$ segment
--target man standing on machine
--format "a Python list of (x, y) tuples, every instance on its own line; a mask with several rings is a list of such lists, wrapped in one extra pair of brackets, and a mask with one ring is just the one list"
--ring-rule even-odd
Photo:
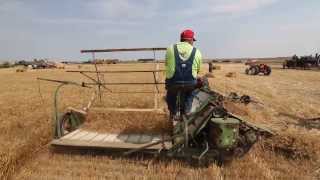
[(177, 43), (167, 48), (166, 55), (165, 67), (166, 71), (166, 87), (167, 91), (166, 100), (170, 114), (170, 119), (174, 119), (179, 107), (177, 107), (177, 99), (178, 93), (180, 98), (183, 102), (180, 103), (181, 109), (181, 113), (187, 114), (190, 113), (193, 99), (193, 89), (197, 86), (198, 78), (198, 74), (200, 70), (202, 62), (202, 56), (200, 50), (194, 47), (193, 46), (195, 39), (193, 30), (188, 29), (183, 31), (180, 35), (180, 42)]

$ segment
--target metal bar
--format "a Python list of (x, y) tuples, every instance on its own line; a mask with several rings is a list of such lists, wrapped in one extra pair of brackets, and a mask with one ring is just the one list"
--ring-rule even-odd
[[(154, 94), (159, 93), (157, 94), (164, 93), (166, 92), (160, 92), (162, 91), (157, 92), (153, 91), (113, 91), (108, 93), (117, 94), (128, 94), (132, 93), (137, 94)], [(109, 92), (104, 92), (107, 93)]]
[(94, 82), (99, 83), (97, 80), (88, 75), (83, 72), (81, 72), (79, 73), (83, 75)]
[(106, 52), (120, 52), (137, 51), (165, 51), (166, 49), (167, 48), (160, 47), (156, 47), (154, 48), (121, 48), (105, 49), (99, 49), (85, 50), (81, 50), (81, 53), (89, 53)]
[(91, 98), (86, 107), (85, 107), (82, 109), (86, 112), (88, 112), (92, 104), (96, 97), (96, 93), (94, 92), (93, 91)]
[(159, 89), (157, 85), (158, 82), (156, 77), (155, 72), (153, 72), (154, 80), (154, 81), (156, 88), (156, 89), (159, 94)]
[[(151, 85), (162, 84), (166, 84), (162, 82), (152, 83), (135, 83), (125, 82), (123, 83), (99, 83), (102, 85)], [(99, 85), (96, 83), (86, 83), (84, 82), (85, 85)]]
[[(158, 107), (158, 97), (159, 89), (157, 84), (155, 85), (155, 89), (156, 89), (158, 93), (154, 94), (154, 108), (157, 109)], [(154, 60), (155, 64), (155, 70), (159, 70), (159, 65), (157, 60), (156, 59), (156, 51), (153, 51)], [(158, 81), (159, 73), (157, 72), (153, 72), (154, 80), (155, 83), (158, 83)]]
[(36, 78), (39, 80), (52, 82), (64, 84), (70, 84), (79, 86), (88, 88), (92, 88), (87, 86), (86, 87), (85, 83), (82, 83), (82, 84), (70, 81), (56, 80), (52, 79), (40, 78)]
[(55, 122), (54, 127), (55, 125), (54, 130), (54, 138), (61, 138), (59, 137), (63, 136), (63, 130), (59, 120), (58, 103), (58, 93), (61, 88), (65, 85), (69, 85), (67, 83), (63, 83), (59, 85), (58, 86), (55, 92), (54, 97), (54, 112)]
[[(98, 73), (139, 73), (154, 72), (165, 72), (165, 70), (135, 70), (131, 71), (127, 70), (128, 71), (98, 71)], [(90, 70), (86, 71), (70, 70), (65, 72), (72, 72), (87, 73), (97, 73), (97, 71), (88, 71)]]
[(168, 138), (165, 138), (156, 142), (145, 145), (138, 148), (134, 149), (124, 152), (125, 157), (126, 156), (131, 154), (145, 149), (156, 145), (159, 144), (169, 141), (172, 141), (173, 139), (178, 137), (182, 135), (179, 134), (178, 135), (172, 136)]
[(107, 108), (109, 107), (103, 108), (99, 107), (95, 107), (94, 109), (93, 107), (94, 111), (101, 111), (105, 112), (107, 111), (124, 112), (156, 112), (162, 114), (166, 114), (166, 113), (163, 109), (157, 108), (159, 109), (149, 108)]
[(53, 82), (65, 84), (71, 83), (69, 81), (57, 80), (52, 79), (40, 78), (36, 78), (39, 80)]
[(98, 91), (100, 102), (102, 101), (101, 86), (100, 77), (99, 79), (99, 74), (96, 61), (95, 60), (95, 54), (96, 53), (92, 52), (92, 59), (94, 63), (96, 73), (98, 84)]
[[(94, 82), (96, 82), (98, 84), (100, 83), (95, 79), (88, 75), (82, 72), (79, 73), (81, 74), (88, 78)], [(111, 90), (104, 85), (102, 85), (102, 87), (110, 92), (113, 92)], [(101, 83), (100, 84), (101, 86)]]

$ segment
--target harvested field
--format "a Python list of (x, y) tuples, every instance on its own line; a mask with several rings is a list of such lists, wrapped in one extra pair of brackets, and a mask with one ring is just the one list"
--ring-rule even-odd
[[(302, 71), (273, 69), (271, 76), (247, 76), (244, 72), (245, 66), (241, 64), (226, 64), (218, 64), (221, 68), (213, 72), (214, 77), (209, 79), (211, 87), (225, 94), (232, 92), (249, 95), (257, 102), (246, 105), (226, 102), (227, 108), (252, 122), (268, 127), (277, 133), (273, 138), (258, 142), (244, 158), (234, 160), (220, 167), (214, 164), (208, 167), (200, 167), (192, 166), (184, 161), (141, 157), (127, 158), (96, 153), (68, 153), (64, 154), (51, 152), (48, 147), (51, 137), (51, 119), (52, 113), (54, 84), (46, 82), (40, 82), (41, 95), (40, 97), (37, 77), (72, 80), (80, 82), (86, 79), (79, 74), (67, 73), (60, 69), (50, 70), (39, 70), (30, 72), (16, 73), (14, 69), (0, 69), (0, 87), (0, 141), (2, 145), (0, 149), (0, 179), (27, 179), (320, 179), (320, 129), (306, 127), (306, 122), (310, 119), (320, 117), (320, 73), (315, 71)], [(153, 95), (139, 94), (131, 95), (119, 93), (114, 96), (104, 94), (101, 102), (97, 101), (94, 106), (100, 108), (90, 111), (88, 121), (85, 125), (86, 128), (99, 131), (139, 131), (144, 129), (148, 132), (159, 132), (168, 128), (166, 115), (131, 113), (131, 114), (103, 112), (101, 108), (112, 107), (146, 108), (153, 107)], [(65, 87), (61, 92), (59, 109), (62, 110), (68, 106), (83, 107), (90, 97), (90, 90), (74, 87)], [(104, 82), (153, 82), (152, 74), (142, 74), (136, 75), (120, 75), (112, 74), (104, 77)], [(123, 70), (127, 69), (144, 70), (154, 68), (152, 64), (117, 64), (100, 66), (101, 69)], [(151, 91), (155, 89), (151, 86), (122, 87), (118, 86), (111, 89), (115, 91)], [(225, 76), (229, 71), (238, 74), (233, 79)], [(165, 108), (162, 96), (159, 96), (160, 107)], [(78, 66), (66, 66), (66, 70), (78, 69)], [(81, 69), (90, 70), (91, 66), (82, 65)]]
[(161, 134), (166, 132), (170, 132), (170, 124), (167, 115), (153, 112), (118, 112), (110, 111), (104, 112), (94, 110), (89, 113), (87, 122), (84, 125), (84, 129), (91, 131), (103, 132), (124, 133), (151, 133), (149, 134), (156, 133)]

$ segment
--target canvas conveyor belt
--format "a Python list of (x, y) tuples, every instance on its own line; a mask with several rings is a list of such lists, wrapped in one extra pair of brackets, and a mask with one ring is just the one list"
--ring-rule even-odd
[[(66, 135), (59, 139), (54, 139), (51, 143), (51, 145), (55, 146), (74, 147), (78, 148), (99, 149), (134, 149), (152, 143), (157, 142), (163, 139), (168, 137), (168, 135), (154, 134), (137, 134), (115, 133), (101, 133), (84, 130), (80, 129), (74, 131)], [(165, 142), (148, 148), (146, 149), (150, 150), (155, 150), (165, 148), (171, 148), (171, 142)]]

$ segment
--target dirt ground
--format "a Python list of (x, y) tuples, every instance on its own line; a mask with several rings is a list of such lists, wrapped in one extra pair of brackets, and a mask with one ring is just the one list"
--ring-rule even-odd
[[(268, 127), (277, 134), (270, 139), (264, 140), (256, 144), (246, 156), (240, 159), (236, 159), (222, 166), (212, 165), (208, 167), (201, 167), (193, 166), (184, 161), (174, 160), (136, 157), (128, 158), (92, 153), (54, 153), (49, 150), (49, 144), (51, 137), (52, 122), (53, 94), (56, 84), (36, 81), (36, 77), (73, 80), (79, 82), (87, 80), (82, 75), (73, 73), (67, 73), (62, 70), (40, 70), (17, 73), (14, 69), (0, 69), (0, 143), (0, 179), (23, 179), (320, 179), (320, 130), (310, 127), (311, 119), (320, 117), (320, 72), (314, 71), (290, 70), (282, 70), (275, 65), (270, 76), (249, 76), (244, 74), (245, 65), (241, 64), (216, 64), (222, 68), (215, 71), (209, 81), (212, 88), (224, 94), (235, 92), (250, 95), (255, 102), (248, 105), (232, 104), (225, 104), (229, 110), (240, 115), (251, 122)], [(129, 127), (133, 124), (137, 127), (152, 126), (147, 130), (151, 131), (166, 126), (160, 123), (166, 117), (155, 117), (155, 115), (115, 115), (105, 111), (102, 115), (92, 114), (90, 119), (97, 122), (90, 127), (99, 130), (103, 124), (117, 124), (106, 128), (111, 131)], [(105, 93), (101, 102), (93, 105), (97, 107), (131, 107), (145, 108), (153, 106), (153, 96), (147, 93), (134, 95), (122, 94), (111, 95)], [(69, 106), (80, 107), (85, 106), (90, 96), (91, 90), (75, 87), (66, 87), (61, 90), (59, 111)], [(113, 74), (104, 77), (104, 82), (137, 82), (141, 81), (150, 82), (153, 78), (152, 74), (117, 75)], [(155, 68), (150, 64), (120, 64), (100, 67), (102, 69), (122, 70), (127, 69), (143, 70)], [(125, 87), (112, 87), (112, 91), (152, 91), (154, 87), (147, 86)], [(234, 77), (225, 77), (228, 72), (234, 72)], [(93, 67), (81, 66), (81, 70), (88, 70)], [(78, 69), (78, 66), (68, 66), (67, 69)], [(165, 105), (163, 101), (159, 105), (165, 109)], [(208, 69), (205, 65), (202, 74)]]

